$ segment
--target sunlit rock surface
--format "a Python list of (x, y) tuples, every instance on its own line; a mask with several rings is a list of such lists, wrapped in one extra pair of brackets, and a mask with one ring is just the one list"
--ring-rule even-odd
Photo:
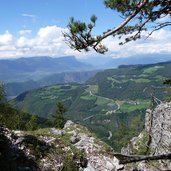
[[(145, 120), (145, 130), (138, 135), (140, 136), (136, 137), (132, 138), (132, 139), (126, 148), (122, 148), (122, 152), (123, 154), (134, 155), (152, 155), (150, 156), (157, 155), (171, 153), (171, 102), (164, 102), (166, 103), (162, 103), (153, 109), (149, 109), (146, 111)], [(145, 161), (136, 163), (129, 166), (125, 166), (125, 170), (129, 170), (131, 166), (139, 170), (148, 171), (150, 171), (171, 170), (171, 161), (169, 160), (161, 160), (157, 161)]]

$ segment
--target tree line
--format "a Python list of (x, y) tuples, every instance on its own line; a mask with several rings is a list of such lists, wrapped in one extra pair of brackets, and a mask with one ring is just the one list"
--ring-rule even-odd
[(26, 130), (33, 131), (39, 128), (46, 127), (50, 127), (63, 128), (66, 121), (64, 114), (66, 111), (66, 110), (63, 104), (60, 102), (57, 103), (56, 110), (55, 114), (53, 115), (51, 119), (49, 119), (41, 118), (34, 114), (29, 114), (25, 112), (23, 112), (13, 108), (7, 101), (5, 94), (4, 85), (1, 81), (0, 86), (0, 126), (4, 126), (10, 129), (16, 130), (17, 129), (22, 130)]

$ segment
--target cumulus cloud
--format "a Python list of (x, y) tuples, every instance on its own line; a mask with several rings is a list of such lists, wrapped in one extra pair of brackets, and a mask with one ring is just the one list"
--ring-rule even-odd
[(79, 52), (72, 51), (66, 44), (63, 37), (62, 32), (67, 31), (67, 29), (58, 27), (56, 26), (49, 26), (41, 28), (40, 28), (35, 36), (31, 38), (29, 36), (28, 38), (26, 33), (31, 33), (31, 31), (26, 30), (20, 31), (20, 36), (18, 37), (14, 37), (11, 33), (7, 32), (1, 35), (0, 36), (0, 56), (1, 58), (8, 57), (16, 57), (43, 56), (56, 56), (77, 55), (78, 53)]
[(118, 39), (114, 39), (113, 37), (109, 37), (102, 42), (109, 48), (108, 56), (109, 55), (113, 57), (113, 58), (126, 57), (142, 54), (161, 53), (171, 53), (171, 31), (170, 31), (162, 29), (161, 30), (154, 32), (151, 36), (147, 38), (147, 33), (144, 33), (144, 35), (142, 39), (135, 41), (130, 42), (122, 46), (118, 45)]
[(0, 34), (0, 45), (2, 46), (9, 45), (13, 42), (13, 38), (14, 39), (12, 34), (10, 34), (7, 30), (4, 34)]
[[(97, 56), (98, 54), (92, 50), (88, 53), (82, 52), (81, 53), (73, 50), (68, 47), (64, 40), (62, 33), (67, 31), (68, 29), (55, 26), (48, 26), (39, 29), (37, 33), (34, 37), (30, 37), (31, 30), (19, 30), (19, 37), (16, 37), (7, 31), (3, 34), (0, 34), (0, 58), (11, 57), (18, 57), (41, 56), (50, 56), (55, 57), (60, 56), (73, 55), (79, 58), (87, 58), (93, 56)], [(141, 54), (152, 53), (171, 53), (171, 31), (161, 29), (161, 30), (155, 32), (146, 40), (142, 39), (135, 42), (132, 42), (122, 46), (118, 46), (118, 39), (114, 39), (113, 37), (109, 37), (102, 42), (110, 49), (105, 56), (110, 56), (114, 58), (125, 57)]]

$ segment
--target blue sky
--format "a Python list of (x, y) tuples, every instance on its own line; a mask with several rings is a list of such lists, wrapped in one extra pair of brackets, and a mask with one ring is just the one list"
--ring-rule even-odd
[(35, 33), (42, 27), (49, 25), (56, 25), (62, 27), (66, 27), (68, 23), (70, 17), (72, 16), (79, 20), (88, 21), (92, 14), (97, 14), (98, 18), (96, 33), (100, 33), (110, 27), (113, 27), (113, 23), (109, 21), (113, 18), (116, 23), (119, 23), (120, 19), (115, 13), (115, 12), (109, 9), (105, 9), (103, 4), (103, 0), (5, 0), (0, 2), (0, 20), (1, 22), (0, 33), (3, 33), (5, 29), (14, 34), (16, 34), (20, 30), (25, 29), (32, 30), (33, 33)]
[[(122, 20), (118, 13), (109, 9), (106, 9), (103, 4), (103, 0), (1, 0), (0, 5), (0, 58), (16, 57), (43, 56), (59, 56), (74, 55), (79, 58), (85, 58), (94, 56), (98, 56), (93, 50), (88, 53), (79, 53), (72, 50), (66, 45), (63, 39), (62, 31), (66, 31), (66, 27), (71, 16), (75, 17), (75, 19), (86, 21), (88, 22), (92, 14), (96, 14), (98, 18), (97, 22), (97, 26), (94, 32), (96, 34), (100, 34), (108, 29), (118, 25)], [(171, 32), (168, 30), (164, 30), (162, 29), (154, 34), (147, 41), (143, 40), (136, 42), (131, 43), (123, 47), (118, 46), (118, 40), (110, 37), (104, 41), (110, 51), (105, 56), (116, 57), (125, 57), (142, 53), (171, 53)], [(169, 35), (166, 38), (165, 34)]]

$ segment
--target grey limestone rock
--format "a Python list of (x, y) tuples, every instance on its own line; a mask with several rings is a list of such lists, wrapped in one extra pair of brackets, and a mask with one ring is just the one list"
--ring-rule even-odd
[(73, 144), (75, 144), (80, 141), (81, 137), (80, 134), (76, 133), (70, 138), (70, 142)]
[(61, 136), (65, 134), (67, 133), (65, 132), (67, 131), (54, 128), (51, 128), (51, 130), (52, 134)]
[(158, 154), (163, 154), (171, 152), (171, 102), (166, 102), (168, 103), (162, 103), (159, 105), (153, 110), (149, 110), (146, 112), (145, 121), (145, 128), (147, 132), (149, 132), (151, 139), (150, 147), (153, 154), (157, 155)]
[[(137, 155), (136, 151), (143, 151), (142, 149), (146, 146), (148, 146), (147, 155), (159, 155), (164, 154), (171, 153), (171, 102), (164, 102), (157, 106), (153, 109), (149, 109), (146, 111), (145, 120), (145, 130), (136, 137), (133, 138), (128, 146), (124, 148), (122, 148), (122, 154), (133, 154)], [(151, 164), (146, 161), (147, 162), (140, 162), (138, 165), (138, 170), (149, 171), (170, 170), (171, 170), (171, 165), (170, 161), (164, 160), (158, 160), (160, 161), (155, 161)]]
[(67, 128), (72, 127), (74, 124), (75, 123), (70, 120), (69, 120), (65, 123), (64, 128), (64, 129)]

